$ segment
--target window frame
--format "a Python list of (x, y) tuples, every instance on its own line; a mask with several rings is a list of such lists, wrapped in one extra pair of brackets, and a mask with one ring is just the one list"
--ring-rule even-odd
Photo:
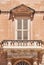
[[(31, 38), (31, 20), (30, 19), (26, 19), (28, 20), (28, 39), (25, 40), (30, 40)], [(16, 28), (15, 26), (15, 40), (21, 40), (21, 39), (17, 39), (17, 30), (18, 32), (17, 26), (17, 22), (18, 22), (16, 18), (15, 22), (16, 20), (15, 24)], [(23, 26), (22, 24), (22, 40), (24, 40), (23, 37), (23, 33), (24, 29), (23, 31)], [(23, 19), (21, 20), (23, 21)], [(21, 23), (23, 24), (23, 22)], [(27, 31), (26, 29), (25, 31)]]

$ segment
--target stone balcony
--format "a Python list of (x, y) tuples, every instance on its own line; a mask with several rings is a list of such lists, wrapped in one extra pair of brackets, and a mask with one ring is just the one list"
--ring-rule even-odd
[(43, 49), (43, 42), (40, 40), (3, 40), (1, 43), (1, 47), (4, 48), (28, 48), (33, 49), (31, 48), (36, 49), (34, 48), (39, 49), (37, 48), (42, 49)]

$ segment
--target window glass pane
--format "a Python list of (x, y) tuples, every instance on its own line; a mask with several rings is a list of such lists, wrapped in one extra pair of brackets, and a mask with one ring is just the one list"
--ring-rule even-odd
[(23, 29), (28, 29), (28, 20), (27, 19), (23, 19)]
[(22, 29), (22, 19), (18, 19), (17, 22), (17, 29)]
[(23, 31), (23, 38), (24, 40), (28, 40), (28, 31)]
[(17, 39), (20, 40), (22, 39), (22, 31), (17, 31)]

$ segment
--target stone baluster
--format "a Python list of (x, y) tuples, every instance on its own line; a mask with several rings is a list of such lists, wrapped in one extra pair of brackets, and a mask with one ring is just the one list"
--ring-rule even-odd
[(34, 46), (38, 46), (37, 45), (36, 43), (38, 42), (34, 42)]
[(14, 46), (14, 43), (12, 41), (12, 46)]
[(40, 43), (39, 41), (39, 45), (40, 47)]
[(40, 41), (40, 46), (42, 46), (42, 43)]
[(12, 45), (11, 44), (11, 41), (8, 41), (8, 46)]
[(32, 42), (29, 42), (29, 46), (32, 46)]
[(19, 47), (19, 43), (18, 41), (18, 45)]

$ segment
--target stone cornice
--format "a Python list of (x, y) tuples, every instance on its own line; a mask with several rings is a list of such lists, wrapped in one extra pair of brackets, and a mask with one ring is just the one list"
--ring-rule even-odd
[(35, 11), (35, 13), (39, 13), (37, 14), (42, 13), (40, 14), (44, 13), (44, 11)]
[[(6, 13), (11, 13), (11, 11), (4, 11), (0, 10), (1, 15), (3, 13), (8, 14)], [(35, 11), (36, 14), (39, 14), (42, 13), (40, 14), (44, 13), (44, 11)]]

